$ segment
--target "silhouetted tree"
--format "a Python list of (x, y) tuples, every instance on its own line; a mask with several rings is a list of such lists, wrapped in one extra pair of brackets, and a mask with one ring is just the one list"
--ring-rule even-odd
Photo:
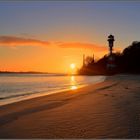
[[(117, 67), (113, 70), (113, 74), (118, 73), (140, 73), (140, 42), (136, 41), (134, 41), (131, 45), (124, 49), (122, 53), (119, 52), (111, 54), (115, 57), (115, 62)], [(108, 74), (109, 72), (106, 68), (106, 67), (108, 60), (108, 55), (106, 55), (99, 60), (95, 62), (92, 62), (92, 57), (87, 57), (87, 63), (86, 67), (82, 67), (79, 71), (80, 74), (89, 74), (87, 75), (96, 74)]]
[(140, 42), (136, 41), (134, 41), (129, 47), (125, 48), (123, 52), (122, 53), (122, 62), (124, 70), (125, 71), (127, 72), (140, 73)]

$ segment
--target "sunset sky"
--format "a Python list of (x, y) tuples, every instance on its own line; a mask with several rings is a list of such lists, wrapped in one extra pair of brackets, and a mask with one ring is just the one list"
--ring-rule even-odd
[(120, 2), (106, 1), (75, 1), (66, 1), (68, 2), (60, 1), (55, 1), (51, 2), (47, 1), (38, 1), (12, 2), (8, 1), (6, 2), (0, 2), (0, 70), (15, 71), (40, 71), (45, 72), (66, 73), (71, 71), (70, 66), (72, 63), (76, 64), (76, 68), (80, 68), (82, 64), (82, 60), (83, 54), (87, 55), (92, 56), (94, 52), (95, 59), (98, 59), (108, 52), (108, 47), (107, 36), (112, 33), (115, 37), (115, 44), (114, 49), (118, 51), (123, 49), (129, 45), (134, 41), (139, 41), (140, 37), (140, 2), (133, 2), (129, 1), (125, 2), (121, 1)]

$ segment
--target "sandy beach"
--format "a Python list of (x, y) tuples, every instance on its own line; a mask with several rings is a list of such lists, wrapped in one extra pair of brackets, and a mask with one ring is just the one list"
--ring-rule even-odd
[(140, 138), (140, 76), (134, 75), (117, 75), (115, 76), (109, 76), (104, 82), (94, 85), (89, 86), (74, 90), (36, 98), (11, 104), (0, 107), (0, 138)]

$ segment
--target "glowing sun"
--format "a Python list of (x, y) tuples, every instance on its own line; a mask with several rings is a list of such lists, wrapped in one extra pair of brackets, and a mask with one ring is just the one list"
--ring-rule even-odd
[(70, 63), (70, 68), (73, 69), (75, 69), (76, 66), (73, 62), (71, 65)]

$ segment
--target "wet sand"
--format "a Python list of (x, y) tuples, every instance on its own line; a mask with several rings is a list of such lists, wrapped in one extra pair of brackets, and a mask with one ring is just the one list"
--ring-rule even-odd
[(108, 77), (104, 82), (94, 85), (92, 85), (71, 91), (68, 91), (56, 94), (36, 98), (7, 105), (0, 107), (0, 138), (140, 138), (140, 76), (134, 75), (117, 75)]

